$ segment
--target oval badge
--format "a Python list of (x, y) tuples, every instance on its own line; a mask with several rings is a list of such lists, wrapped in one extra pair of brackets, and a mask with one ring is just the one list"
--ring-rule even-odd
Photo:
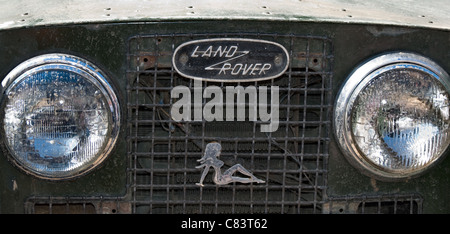
[(182, 44), (175, 50), (172, 61), (175, 69), (179, 74), (187, 78), (221, 82), (240, 82), (266, 80), (275, 78), (283, 74), (289, 66), (289, 55), (286, 49), (281, 45), (277, 43), (269, 41), (253, 39), (231, 38), (216, 38), (214, 39), (207, 39), (190, 41)]

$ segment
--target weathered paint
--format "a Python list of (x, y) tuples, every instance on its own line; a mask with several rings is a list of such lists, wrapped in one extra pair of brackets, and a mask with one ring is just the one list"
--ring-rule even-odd
[(125, 22), (138, 22), (168, 20), (250, 20), (309, 22), (325, 22), (371, 24), (375, 24), (430, 28), (450, 30), (450, 5), (447, 0), (401, 0), (395, 1), (373, 0), (369, 1), (335, 0), (262, 0), (249, 1), (231, 0), (227, 1), (213, 0), (194, 0), (178, 1), (156, 0), (119, 0), (115, 1), (101, 0), (92, 1), (88, 0), (58, 0), (32, 1), (20, 0), (14, 1), (0, 0), (0, 30), (5, 29), (39, 26), (92, 23)]

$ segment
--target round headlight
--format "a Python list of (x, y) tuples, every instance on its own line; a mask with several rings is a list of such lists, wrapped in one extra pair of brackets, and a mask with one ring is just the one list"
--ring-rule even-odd
[(2, 102), (2, 120), (3, 140), (14, 163), (27, 172), (41, 178), (56, 180), (71, 178), (85, 173), (91, 170), (101, 163), (108, 155), (117, 139), (120, 119), (118, 100), (112, 88), (101, 71), (92, 64), (83, 59), (74, 56), (62, 54), (48, 54), (32, 58), (24, 62), (11, 71), (2, 82), (3, 93)]
[(343, 86), (337, 98), (334, 123), (338, 142), (345, 155), (352, 164), (367, 174), (383, 179), (403, 179), (415, 176), (423, 172), (438, 161), (442, 157), (450, 142), (450, 115), (449, 111), (450, 99), (449, 91), (450, 87), (448, 74), (436, 64), (428, 59), (412, 53), (392, 53), (379, 56), (365, 63), (354, 71)]

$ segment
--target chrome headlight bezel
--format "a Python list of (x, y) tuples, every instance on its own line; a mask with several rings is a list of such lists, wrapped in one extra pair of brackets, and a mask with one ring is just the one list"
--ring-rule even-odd
[[(0, 101), (2, 107), (1, 114), (1, 120), (2, 124), (1, 131), (1, 139), (5, 154), (10, 162), (27, 174), (34, 176), (41, 179), (52, 180), (64, 180), (76, 178), (86, 174), (96, 168), (105, 161), (113, 149), (118, 139), (120, 126), (121, 116), (119, 101), (114, 88), (112, 86), (109, 79), (104, 72), (92, 63), (80, 57), (72, 55), (60, 53), (51, 53), (37, 56), (29, 59), (16, 66), (1, 82), (2, 94)], [(95, 157), (84, 165), (78, 170), (74, 170), (70, 172), (52, 175), (51, 173), (42, 172), (34, 170), (20, 161), (12, 148), (7, 141), (4, 125), (5, 111), (5, 106), (8, 99), (8, 93), (10, 89), (30, 75), (47, 71), (63, 71), (78, 75), (97, 88), (106, 101), (107, 105), (106, 109), (110, 116), (110, 120), (108, 130), (108, 139), (103, 143), (101, 152), (98, 152)]]
[(381, 73), (400, 68), (415, 69), (434, 77), (445, 89), (450, 94), (450, 79), (448, 74), (437, 64), (431, 60), (423, 56), (414, 53), (404, 52), (394, 52), (380, 55), (369, 60), (354, 69), (342, 86), (336, 98), (333, 123), (335, 136), (338, 144), (348, 162), (362, 173), (371, 177), (387, 181), (398, 181), (416, 177), (422, 174), (442, 159), (445, 154), (445, 149), (437, 158), (420, 169), (400, 171), (394, 171), (383, 168), (369, 161), (364, 154), (358, 147), (353, 137), (351, 127), (351, 116), (354, 103), (360, 93), (372, 79), (376, 78)]

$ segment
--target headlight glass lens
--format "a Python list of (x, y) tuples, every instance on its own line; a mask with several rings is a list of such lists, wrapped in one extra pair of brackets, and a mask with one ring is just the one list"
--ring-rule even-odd
[(435, 78), (422, 71), (411, 68), (401, 68), (404, 66), (399, 66), (376, 76), (366, 87), (362, 89), (355, 101), (352, 111), (351, 124), (351, 130), (357, 146), (369, 161), (388, 171), (405, 173), (409, 171), (419, 169), (431, 163), (441, 155), (449, 143), (448, 135), (449, 131), (449, 99), (448, 94), (440, 83)]
[(6, 144), (16, 164), (28, 172), (47, 179), (61, 179), (74, 177), (89, 171), (103, 161), (111, 149), (117, 137), (119, 116), (117, 100), (109, 85), (97, 69), (83, 60), (72, 56), (56, 55), (48, 55), (46, 64), (38, 65), (29, 61), (27, 63), (34, 67), (17, 74), (5, 91), (4, 106), (4, 116), (3, 125)]
[(384, 61), (378, 58), (373, 64), (368, 63), (358, 69), (365, 69), (364, 73), (356, 71), (349, 79), (338, 97), (337, 108), (335, 123), (340, 144), (349, 160), (365, 171), (383, 178), (397, 179), (402, 178), (408, 178), (421, 173), (435, 163), (445, 152), (450, 142), (450, 123), (449, 108), (450, 96), (448, 90), (448, 75), (435, 64), (427, 59), (414, 54), (394, 54), (384, 57)]

